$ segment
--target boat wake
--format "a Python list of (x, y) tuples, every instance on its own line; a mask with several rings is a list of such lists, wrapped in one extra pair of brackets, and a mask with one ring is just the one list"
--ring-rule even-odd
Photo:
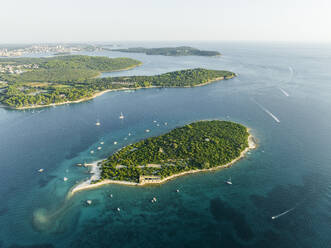
[[(290, 72), (290, 76), (289, 76), (288, 80), (286, 80), (278, 83), (284, 83), (286, 84), (291, 82), (293, 77), (294, 72), (292, 67), (290, 65), (288, 68)], [(290, 94), (283, 89), (284, 88), (278, 87), (279, 90), (287, 97), (291, 96), (290, 95)]]
[(287, 214), (295, 209), (295, 208), (296, 207), (292, 208), (282, 213), (271, 217), (272, 219), (276, 219), (282, 216)]
[(290, 77), (288, 81), (288, 83), (292, 81), (293, 76), (294, 72), (293, 68), (290, 66), (289, 65)]
[(284, 95), (288, 97), (289, 95), (285, 90), (279, 87), (279, 89)]
[(252, 99), (262, 110), (270, 116), (278, 123), (280, 123), (280, 120), (271, 112), (260, 104), (253, 99)]

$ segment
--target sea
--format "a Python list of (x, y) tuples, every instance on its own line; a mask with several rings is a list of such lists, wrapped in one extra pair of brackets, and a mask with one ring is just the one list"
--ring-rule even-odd
[[(131, 70), (104, 74), (101, 76), (151, 75), (191, 68), (202, 68), (234, 71), (238, 77), (195, 88), (162, 88), (109, 92), (90, 101), (53, 107), (17, 111), (0, 108), (0, 248), (33, 248), (142, 247), (147, 248), (168, 247), (285, 248), (331, 248), (331, 45), (314, 43), (202, 42), (119, 42), (117, 47), (131, 47), (135, 46), (154, 47), (189, 45), (200, 49), (221, 51), (222, 57), (202, 57), (196, 56), (174, 57), (105, 51), (80, 52), (87, 55), (134, 58), (143, 61), (142, 65)], [(161, 185), (139, 187), (135, 186), (111, 185), (80, 192), (69, 198), (68, 193), (72, 187), (90, 176), (87, 168), (77, 167), (76, 163), (88, 163), (106, 158), (122, 147), (148, 137), (160, 135), (180, 126), (196, 121), (213, 119), (237, 122), (247, 126), (258, 142), (258, 146), (230, 168), (180, 177)], [(233, 185), (225, 183), (231, 176)], [(32, 56), (49, 56), (49, 54), (38, 54)], [(122, 111), (125, 119), (118, 119)], [(154, 197), (158, 198), (155, 203), (150, 202)], [(87, 205), (86, 200), (91, 200), (93, 204)]]

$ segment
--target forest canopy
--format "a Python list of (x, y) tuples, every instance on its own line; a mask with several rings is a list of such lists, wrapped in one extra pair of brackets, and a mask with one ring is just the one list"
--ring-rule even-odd
[(224, 165), (239, 157), (242, 151), (248, 147), (248, 140), (249, 134), (245, 126), (233, 122), (214, 120), (212, 121), (199, 121), (180, 127), (174, 129), (168, 133), (155, 137), (148, 138), (123, 148), (112, 155), (102, 163), (102, 167), (101, 180), (105, 179), (138, 182), (141, 175), (148, 175), (159, 176), (163, 178), (186, 171), (201, 169), (209, 169), (218, 166)]
[(174, 47), (154, 48), (148, 48), (138, 47), (123, 49), (106, 49), (109, 50), (122, 52), (133, 53), (144, 53), (148, 55), (154, 55), (175, 56), (218, 56), (222, 55), (217, 51), (213, 51), (201, 50), (191, 47), (187, 46), (181, 46), (179, 47)]
[(130, 68), (139, 65), (139, 61), (124, 58), (112, 59), (100, 57), (76, 56), (61, 56), (51, 60), (43, 58), (39, 64), (30, 64), (37, 59), (31, 58), (25, 58), (11, 61), (16, 67), (23, 62), (28, 64), (21, 64), (28, 68), (28, 71), (20, 74), (10, 75), (4, 73), (0, 73), (0, 103), (15, 108), (30, 108), (36, 106), (46, 106), (90, 99), (96, 94), (105, 90), (126, 89), (133, 89), (155, 87), (191, 87), (205, 84), (211, 82), (234, 77), (235, 73), (229, 71), (217, 70), (209, 70), (201, 68), (181, 70), (152, 76), (129, 76), (115, 77), (95, 78), (96, 74), (102, 71), (117, 70), (125, 68)]

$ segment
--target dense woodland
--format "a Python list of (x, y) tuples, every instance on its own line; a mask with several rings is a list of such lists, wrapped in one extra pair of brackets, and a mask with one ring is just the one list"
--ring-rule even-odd
[(221, 55), (219, 52), (215, 51), (211, 51), (201, 50), (194, 48), (186, 46), (182, 46), (178, 47), (174, 47), (156, 48), (147, 48), (139, 47), (124, 49), (111, 49), (109, 50), (115, 51), (133, 53), (144, 53), (148, 55), (154, 55), (175, 56), (217, 56)]
[[(159, 87), (189, 87), (217, 80), (232, 78), (235, 74), (229, 71), (209, 70), (199, 68), (177, 71), (154, 76), (106, 77), (108, 78), (95, 78), (101, 71), (111, 71), (124, 69), (140, 65), (140, 61), (127, 58), (118, 58), (112, 59), (105, 57), (75, 56), (60, 56), (49, 58), (28, 58), (10, 59), (11, 65), (18, 65), (37, 64), (39, 68), (29, 70), (20, 74), (0, 74), (0, 102), (5, 105), (17, 108), (28, 107), (32, 107), (38, 105), (48, 105), (74, 101), (91, 98), (95, 94), (101, 91), (115, 89), (150, 87), (154, 86)], [(4, 59), (0, 59), (0, 65), (6, 63), (10, 61)]]
[(57, 82), (59, 83), (65, 81), (79, 81), (94, 77), (100, 74), (100, 72), (108, 72), (121, 70), (139, 65), (142, 62), (129, 58), (113, 58), (94, 56), (73, 55), (69, 56), (61, 56), (46, 58), (29, 58), (5, 59), (0, 59), (0, 64), (20, 65), (33, 64), (39, 67), (36, 69), (31, 69), (21, 74), (1, 74), (0, 76), (1, 80), (14, 83), (25, 82)]
[[(101, 180), (106, 179), (131, 181), (138, 182), (140, 175), (157, 175), (164, 178), (181, 172), (198, 169), (207, 169), (226, 164), (239, 157), (241, 152), (248, 146), (248, 138), (249, 134), (245, 126), (232, 122), (215, 120), (213, 121), (202, 121), (196, 122), (177, 128), (166, 134), (156, 137), (148, 138), (132, 145), (130, 145), (118, 151), (102, 163), (102, 171)], [(157, 164), (162, 166), (160, 168), (148, 167), (148, 164)]]
[[(5, 105), (17, 108), (30, 107), (37, 105), (47, 105), (51, 104), (78, 100), (91, 97), (98, 89), (94, 86), (88, 87), (89, 80), (93, 81), (93, 78), (97, 76), (102, 72), (108, 72), (128, 69), (140, 65), (140, 61), (129, 58), (114, 58), (77, 55), (70, 56), (61, 56), (46, 58), (6, 58), (0, 59), (0, 67), (10, 66), (16, 69), (23, 68), (23, 73), (18, 74), (6, 73), (0, 73), (0, 102)], [(26, 65), (30, 68), (25, 69)]]

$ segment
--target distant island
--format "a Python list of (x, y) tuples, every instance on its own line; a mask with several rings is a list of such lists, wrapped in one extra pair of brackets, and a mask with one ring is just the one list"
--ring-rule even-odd
[(178, 47), (174, 47), (154, 48), (148, 48), (138, 47), (123, 49), (112, 49), (102, 48), (105, 50), (117, 51), (121, 52), (134, 53), (144, 53), (148, 55), (154, 55), (175, 56), (218, 56), (222, 55), (220, 53), (216, 51), (212, 51), (200, 50), (192, 47), (186, 46), (182, 46)]
[(210, 121), (200, 121), (176, 128), (165, 134), (155, 137), (148, 138), (125, 147), (116, 152), (108, 158), (92, 165), (92, 171), (93, 175), (91, 179), (79, 184), (72, 189), (71, 193), (86, 189), (97, 187), (106, 184), (113, 183), (131, 185), (141, 185), (157, 183), (162, 183), (175, 177), (187, 174), (227, 167), (242, 158), (249, 149), (253, 149), (256, 145), (247, 128), (240, 124), (227, 121), (214, 120)]
[(200, 86), (211, 82), (234, 77), (235, 73), (227, 71), (201, 69), (201, 68), (176, 71), (153, 76), (131, 76), (115, 77), (97, 78), (100, 73), (106, 71), (115, 71), (133, 68), (141, 64), (140, 61), (128, 58), (115, 58), (71, 55), (73, 56), (60, 56), (48, 58), (32, 58), (0, 59), (0, 103), (5, 106), (17, 109), (35, 108), (40, 107), (52, 106), (69, 103), (75, 103), (88, 100), (100, 95), (107, 91), (156, 87), (187, 87)]

